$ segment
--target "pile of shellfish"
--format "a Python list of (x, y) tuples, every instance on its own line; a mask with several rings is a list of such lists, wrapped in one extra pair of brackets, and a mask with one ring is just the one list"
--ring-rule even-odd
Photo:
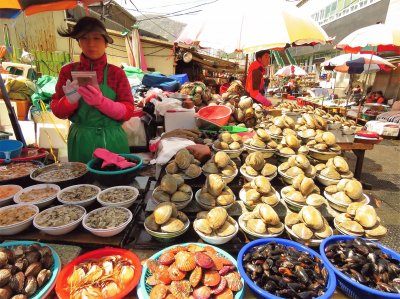
[(206, 184), (198, 191), (197, 200), (204, 206), (211, 208), (218, 206), (229, 206), (235, 202), (235, 196), (232, 190), (227, 186), (225, 181), (220, 175), (214, 174), (210, 174), (206, 180)]
[(149, 296), (149, 299), (164, 298), (234, 298), (234, 292), (240, 291), (243, 287), (243, 283), (241, 277), (234, 264), (228, 259), (219, 254), (212, 246), (200, 246), (196, 244), (190, 244), (185, 247), (178, 245), (162, 253), (157, 260), (150, 259), (145, 262), (151, 275), (146, 280), (146, 284), (152, 286)]
[(252, 212), (247, 212), (243, 214), (242, 218), (244, 226), (249, 230), (257, 234), (277, 235), (283, 232), (284, 226), (275, 210), (269, 205), (264, 203), (260, 203), (262, 204), (257, 204)]
[(241, 136), (237, 134), (231, 134), (228, 132), (223, 132), (221, 133), (220, 133), (217, 140), (215, 140), (213, 144), (216, 149), (225, 150), (238, 150), (242, 148), (243, 146), (243, 141)]
[(304, 109), (297, 104), (298, 103), (292, 102), (283, 102), (274, 108), (282, 109), (280, 110), (285, 111), (299, 112)]
[(315, 166), (320, 176), (328, 178), (334, 180), (339, 180), (345, 178), (350, 179), (353, 177), (353, 173), (349, 170), (349, 166), (345, 159), (344, 158), (340, 156), (336, 156), (336, 157), (331, 158), (325, 163), (327, 164), (320, 163)]
[(323, 132), (325, 133), (320, 133), (316, 135), (314, 139), (307, 142), (307, 146), (311, 149), (313, 149), (322, 152), (338, 152), (338, 154), (341, 150), (340, 146), (336, 144), (336, 139), (334, 134), (330, 132)]
[(306, 242), (312, 239), (323, 239), (328, 237), (333, 234), (333, 230), (329, 225), (327, 221), (322, 215), (315, 207), (309, 206), (304, 206), (299, 213), (288, 213), (285, 218), (284, 222), (288, 231), (298, 239)]
[(269, 163), (268, 164), (265, 158), (264, 160), (264, 156), (262, 152), (257, 151), (252, 153), (251, 153), (246, 157), (245, 162), (241, 167), (241, 172), (249, 176), (254, 177), (261, 175), (265, 177), (274, 177), (277, 172), (277, 168), (276, 166)]
[(280, 154), (287, 155), (294, 155), (297, 153), (306, 155), (310, 149), (306, 146), (301, 146), (301, 141), (297, 138), (295, 134), (286, 134), (288, 135), (284, 135), (280, 143), (277, 148)]
[(226, 209), (221, 207), (217, 207), (207, 211), (202, 211), (197, 214), (196, 219), (193, 223), (194, 229), (209, 237), (225, 237), (234, 234), (237, 230), (237, 224), (235, 220), (227, 213)]
[(217, 174), (225, 178), (234, 176), (238, 172), (236, 164), (232, 161), (230, 157), (226, 152), (220, 151), (216, 153), (215, 153), (213, 157), (203, 165), (202, 169), (203, 171), (206, 176), (212, 174)]
[(313, 179), (306, 177), (303, 173), (294, 178), (291, 186), (284, 187), (281, 191), (282, 195), (285, 199), (301, 205), (308, 205), (318, 207), (325, 203), (326, 201), (324, 197), (320, 195), (320, 189), (315, 184)]
[(261, 203), (265, 203), (274, 206), (278, 204), (279, 198), (275, 190), (271, 185), (269, 180), (263, 176), (256, 176), (255, 179), (248, 183), (244, 184), (243, 189), (245, 193), (245, 203), (250, 209), (254, 208), (257, 204)]
[(301, 174), (305, 176), (310, 178), (314, 178), (316, 174), (316, 168), (312, 165), (311, 164), (307, 157), (303, 154), (298, 154), (296, 155), (290, 156), (287, 161), (287, 162), (282, 163), (278, 168), (279, 173), (283, 173), (287, 176), (292, 178), (297, 176)]
[(305, 129), (325, 130), (327, 125), (327, 123), (325, 119), (319, 115), (307, 113), (303, 113), (301, 118), (298, 119), (296, 123), (296, 128), (298, 131), (302, 131)]
[(293, 129), (295, 128), (295, 124), (294, 120), (291, 117), (283, 115), (282, 116), (278, 116), (273, 118), (269, 126), (267, 124), (267, 129), (269, 133), (270, 134), (274, 136), (282, 136), (283, 134), (283, 130), (286, 128)]
[(330, 185), (325, 188), (325, 192), (327, 199), (333, 201), (342, 205), (346, 206), (354, 202), (358, 202), (364, 199), (363, 193), (363, 189), (362, 185), (358, 180), (354, 179), (341, 179), (337, 185)]
[(185, 213), (178, 211), (174, 204), (169, 202), (161, 203), (156, 206), (152, 214), (145, 218), (145, 226), (150, 230), (155, 232), (172, 233), (178, 232), (184, 229), (187, 224), (189, 220)]
[(387, 229), (381, 223), (380, 219), (377, 215), (375, 208), (369, 205), (366, 205), (359, 202), (354, 202), (349, 205), (347, 209), (346, 213), (342, 213), (335, 217), (335, 225), (339, 231), (348, 235), (359, 236), (365, 236), (366, 238), (377, 239), (384, 237), (387, 233)]
[(175, 203), (179, 205), (183, 203), (191, 200), (192, 196), (192, 189), (189, 185), (184, 183), (184, 179), (180, 175), (176, 174), (173, 175), (165, 174), (160, 181), (160, 185), (155, 188), (153, 192), (153, 197), (158, 203), (165, 202), (170, 202)]
[(17, 298), (26, 299), (34, 295), (42, 287), (43, 287), (50, 278), (52, 273), (52, 267), (54, 263), (53, 255), (51, 249), (47, 246), (42, 246), (36, 242), (28, 246), (19, 245), (12, 248), (0, 247), (0, 298), (8, 299), (11, 298)]
[(190, 178), (198, 177), (201, 173), (200, 161), (196, 160), (192, 154), (186, 149), (181, 149), (176, 153), (174, 160), (167, 164), (166, 169), (167, 174), (181, 174), (185, 175)]
[(306, 128), (302, 128), (298, 131), (298, 135), (302, 138), (306, 139), (308, 141), (312, 139), (314, 139), (317, 134), (322, 134), (324, 131), (320, 129), (314, 129)]
[(250, 146), (253, 147), (261, 149), (270, 149), (272, 150), (277, 148), (278, 144), (274, 141), (266, 130), (262, 128), (258, 128), (252, 138), (245, 140), (245, 144)]

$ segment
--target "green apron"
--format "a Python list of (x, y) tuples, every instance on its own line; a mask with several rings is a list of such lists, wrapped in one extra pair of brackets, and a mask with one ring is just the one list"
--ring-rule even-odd
[[(99, 110), (89, 105), (82, 99), (80, 99), (78, 111), (70, 117), (72, 124), (69, 131), (68, 140), (68, 160), (71, 162), (81, 162), (86, 163), (92, 159), (92, 154), (96, 148), (105, 148), (110, 151), (118, 154), (125, 153), (130, 153), (127, 136), (121, 126), (122, 122), (113, 119), (100, 112)], [(103, 84), (100, 84), (100, 88), (104, 96), (114, 101), (116, 98), (116, 93), (107, 85), (108, 69), (108, 65), (106, 65), (104, 71), (104, 77)]]

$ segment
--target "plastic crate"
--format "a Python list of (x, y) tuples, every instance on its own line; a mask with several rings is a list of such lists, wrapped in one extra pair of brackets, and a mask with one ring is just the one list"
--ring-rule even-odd
[(0, 131), (0, 140), (8, 140), (10, 136), (11, 136), (14, 134), (3, 131)]

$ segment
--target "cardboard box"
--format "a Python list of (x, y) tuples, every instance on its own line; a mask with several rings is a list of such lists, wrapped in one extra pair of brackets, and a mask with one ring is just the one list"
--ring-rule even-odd
[(165, 113), (164, 118), (164, 124), (165, 132), (168, 132), (177, 129), (190, 129), (197, 128), (195, 121), (195, 112), (194, 108), (192, 109), (185, 109), (181, 108), (183, 109), (170, 110)]

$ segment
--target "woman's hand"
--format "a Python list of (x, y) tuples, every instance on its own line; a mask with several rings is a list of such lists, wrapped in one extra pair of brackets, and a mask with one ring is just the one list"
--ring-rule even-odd
[(78, 102), (81, 96), (77, 90), (79, 89), (79, 86), (77, 81), (75, 80), (71, 82), (69, 79), (66, 82), (66, 83), (62, 88), (67, 99), (70, 104), (73, 104)]
[(83, 98), (86, 103), (91, 106), (97, 107), (101, 106), (104, 100), (104, 97), (100, 89), (96, 88), (89, 84), (87, 86), (83, 86), (79, 87), (78, 92)]

